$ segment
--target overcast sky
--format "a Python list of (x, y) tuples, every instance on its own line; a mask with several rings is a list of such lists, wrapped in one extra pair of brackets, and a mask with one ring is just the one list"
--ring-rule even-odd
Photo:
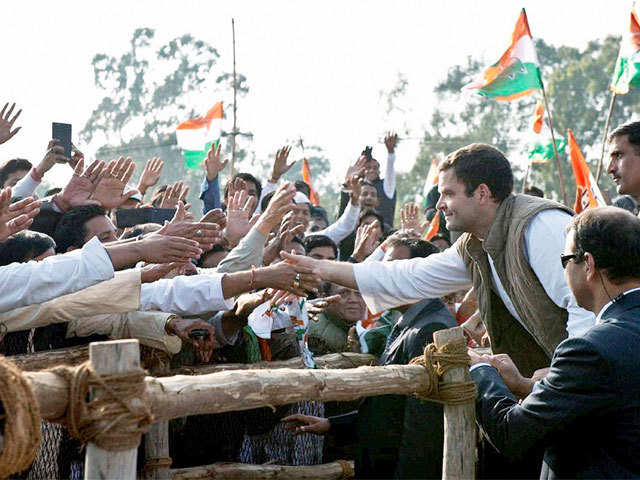
[[(25, 1), (3, 2), (2, 57), (3, 65), (0, 76), (0, 102), (15, 101), (24, 111), (18, 123), (24, 127), (15, 138), (0, 148), (0, 162), (18, 155), (36, 162), (42, 155), (50, 136), (52, 120), (72, 123), (77, 133), (102, 97), (94, 86), (91, 59), (98, 52), (119, 57), (127, 48), (134, 29), (145, 26), (156, 30), (156, 37), (163, 42), (187, 33), (210, 43), (220, 52), (219, 66), (231, 72), (231, 17), (236, 21), (238, 70), (247, 76), (250, 93), (239, 103), (239, 126), (254, 133), (254, 148), (259, 158), (273, 152), (284, 139), (302, 136), (308, 144), (322, 145), (336, 172), (341, 174), (365, 144), (374, 144), (386, 130), (407, 124), (416, 136), (420, 136), (431, 115), (434, 98), (433, 87), (453, 65), (464, 62), (467, 55), (479, 56), (492, 64), (506, 48), (520, 8), (526, 7), (533, 36), (543, 38), (550, 43), (582, 47), (591, 39), (619, 33), (626, 27), (631, 2), (623, 1), (476, 1), (239, 1), (169, 0), (137, 1)], [(400, 72), (409, 80), (408, 111), (404, 118), (386, 119), (378, 93), (393, 86)], [(412, 167), (417, 151), (417, 140), (406, 141), (398, 148), (398, 166), (403, 172)], [(53, 177), (63, 179), (64, 167), (57, 167)], [(373, 151), (382, 159), (384, 147), (379, 143)]]

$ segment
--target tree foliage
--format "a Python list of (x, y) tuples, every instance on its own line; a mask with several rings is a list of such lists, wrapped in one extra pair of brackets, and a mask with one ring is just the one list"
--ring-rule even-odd
[[(140, 173), (146, 160), (157, 155), (166, 160), (161, 183), (183, 179), (191, 185), (190, 202), (196, 200), (203, 172), (185, 170), (180, 149), (176, 145), (175, 128), (181, 121), (201, 115), (215, 103), (222, 100), (225, 106), (232, 105), (233, 85), (232, 74), (221, 70), (218, 64), (220, 54), (213, 46), (188, 34), (176, 38), (160, 46), (153, 29), (139, 28), (133, 34), (129, 49), (118, 57), (102, 53), (95, 55), (92, 62), (95, 85), (105, 94), (92, 113), (80, 134), (83, 141), (97, 148), (97, 158), (110, 159), (120, 155), (133, 157), (137, 164), (136, 171)], [(246, 143), (251, 137), (250, 132), (238, 132), (238, 161), (247, 157)], [(238, 93), (240, 98), (248, 92), (245, 75), (238, 74)], [(230, 141), (224, 143), (226, 155), (230, 150)], [(230, 128), (222, 131), (223, 138), (229, 136)]]

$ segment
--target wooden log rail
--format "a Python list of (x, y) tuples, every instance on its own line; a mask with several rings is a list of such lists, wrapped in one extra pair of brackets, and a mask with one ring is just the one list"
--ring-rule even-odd
[(353, 477), (349, 474), (354, 468), (354, 462), (350, 461), (345, 464), (338, 462), (317, 465), (305, 466), (259, 465), (223, 462), (202, 466), (171, 470), (169, 478), (176, 480), (193, 480), (231, 478), (235, 479), (256, 480), (338, 480)]
[[(142, 402), (150, 408), (155, 423), (191, 415), (220, 413), (295, 403), (303, 400), (330, 401), (349, 401), (369, 396), (389, 394), (412, 395), (432, 391), (431, 379), (424, 366), (417, 364), (410, 365), (362, 366), (357, 368), (304, 370), (288, 368), (243, 370), (230, 370), (194, 376), (180, 375), (168, 377), (146, 377)], [(470, 478), (474, 476), (475, 454), (475, 425), (474, 406), (472, 402), (461, 405), (446, 405), (444, 410), (445, 420), (445, 434), (443, 468), (443, 478)], [(40, 406), (42, 418), (53, 419), (63, 417), (69, 404), (69, 385), (65, 379), (49, 371), (22, 372), (30, 385)], [(127, 372), (139, 365), (138, 340), (120, 340), (90, 344), (91, 363), (96, 370), (107, 373)], [(121, 465), (125, 458), (135, 467), (135, 450), (123, 452), (109, 452), (96, 448), (90, 443), (87, 451), (94, 455), (87, 458), (87, 465), (93, 466), (90, 471), (104, 478), (135, 478), (135, 468)], [(462, 339), (462, 328), (456, 328), (434, 333), (436, 347)], [(470, 380), (466, 366), (461, 365), (450, 369), (440, 381), (457, 383)], [(109, 350), (115, 358), (109, 359)]]
[[(13, 356), (9, 358), (23, 371), (37, 371), (61, 365), (78, 365), (88, 360), (88, 345), (69, 348), (52, 350)], [(212, 373), (229, 370), (235, 370), (289, 368), (302, 369), (306, 368), (299, 356), (288, 360), (267, 362), (260, 362), (252, 364), (233, 363), (225, 364), (216, 364), (170, 369), (154, 376), (169, 376), (181, 374), (188, 375), (196, 375)], [(332, 368), (337, 369), (350, 368), (367, 365), (373, 365), (378, 361), (375, 356), (368, 354), (346, 352), (323, 355), (315, 358), (318, 368)]]

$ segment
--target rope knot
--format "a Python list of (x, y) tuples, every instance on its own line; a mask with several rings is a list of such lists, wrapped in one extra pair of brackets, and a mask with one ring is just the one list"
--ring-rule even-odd
[(450, 342), (438, 348), (433, 343), (426, 345), (423, 355), (413, 358), (409, 363), (424, 366), (427, 374), (430, 378), (430, 391), (415, 394), (420, 398), (450, 405), (458, 405), (468, 403), (474, 400), (476, 396), (476, 387), (473, 381), (450, 383), (441, 381), (441, 376), (453, 368), (469, 365), (470, 361), (467, 351), (466, 339), (461, 339)]
[[(69, 405), (66, 417), (54, 421), (66, 424), (71, 435), (86, 443), (91, 442), (107, 450), (116, 451), (129, 450), (138, 446), (142, 434), (147, 432), (153, 420), (153, 416), (149, 408), (142, 399), (145, 389), (145, 372), (141, 369), (128, 373), (116, 375), (99, 375), (88, 362), (75, 367), (57, 367), (49, 370), (69, 381)], [(90, 388), (93, 394), (89, 401)]]

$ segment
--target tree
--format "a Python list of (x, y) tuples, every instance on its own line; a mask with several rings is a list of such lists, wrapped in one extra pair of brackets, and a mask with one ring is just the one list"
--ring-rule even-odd
[[(436, 157), (441, 159), (448, 153), (469, 143), (478, 142), (489, 143), (504, 151), (512, 162), (516, 177), (522, 179), (523, 169), (519, 166), (526, 163), (526, 152), (532, 137), (531, 123), (537, 97), (533, 95), (512, 102), (497, 102), (476, 95), (463, 99), (460, 89), (485, 68), (485, 64), (469, 57), (465, 64), (451, 67), (445, 79), (435, 87), (437, 102), (429, 126), (424, 134), (420, 153), (412, 170), (399, 176), (398, 191), (400, 201), (412, 200), (421, 193), (431, 158)], [(572, 128), (595, 175), (596, 163), (601, 151), (601, 139), (610, 95), (608, 87), (621, 39), (610, 36), (604, 39), (591, 41), (584, 50), (565, 46), (555, 47), (540, 40), (536, 41), (537, 52), (543, 69), (542, 74), (551, 107), (556, 134), (566, 136), (566, 128)], [(555, 163), (535, 166), (530, 175), (530, 182), (539, 186), (550, 196), (558, 198), (559, 186)], [(613, 126), (629, 120), (633, 112), (640, 111), (640, 98), (630, 94), (618, 98), (612, 122)], [(568, 195), (571, 199), (575, 186), (567, 152), (561, 159)], [(608, 190), (612, 190), (612, 184), (608, 178), (600, 183)], [(522, 186), (517, 182), (517, 190)]]
[[(227, 105), (232, 105), (232, 74), (219, 70), (218, 63), (219, 53), (214, 47), (187, 34), (176, 38), (163, 45), (158, 45), (153, 28), (139, 28), (133, 34), (129, 50), (118, 58), (104, 54), (95, 54), (92, 63), (96, 85), (105, 95), (88, 120), (80, 135), (84, 142), (97, 147), (97, 158), (108, 160), (121, 155), (133, 157), (137, 164), (137, 175), (141, 173), (145, 161), (152, 156), (159, 156), (166, 160), (160, 183), (166, 183), (182, 179), (190, 184), (191, 190), (188, 200), (196, 203), (203, 172), (185, 169), (180, 149), (176, 145), (175, 128), (181, 121), (201, 115), (215, 103), (221, 100)], [(247, 156), (246, 142), (252, 138), (250, 132), (238, 132), (238, 161)], [(248, 92), (245, 75), (238, 74), (238, 92), (241, 97)], [(224, 142), (226, 155), (230, 152), (230, 142)], [(222, 131), (223, 138), (231, 132)]]

